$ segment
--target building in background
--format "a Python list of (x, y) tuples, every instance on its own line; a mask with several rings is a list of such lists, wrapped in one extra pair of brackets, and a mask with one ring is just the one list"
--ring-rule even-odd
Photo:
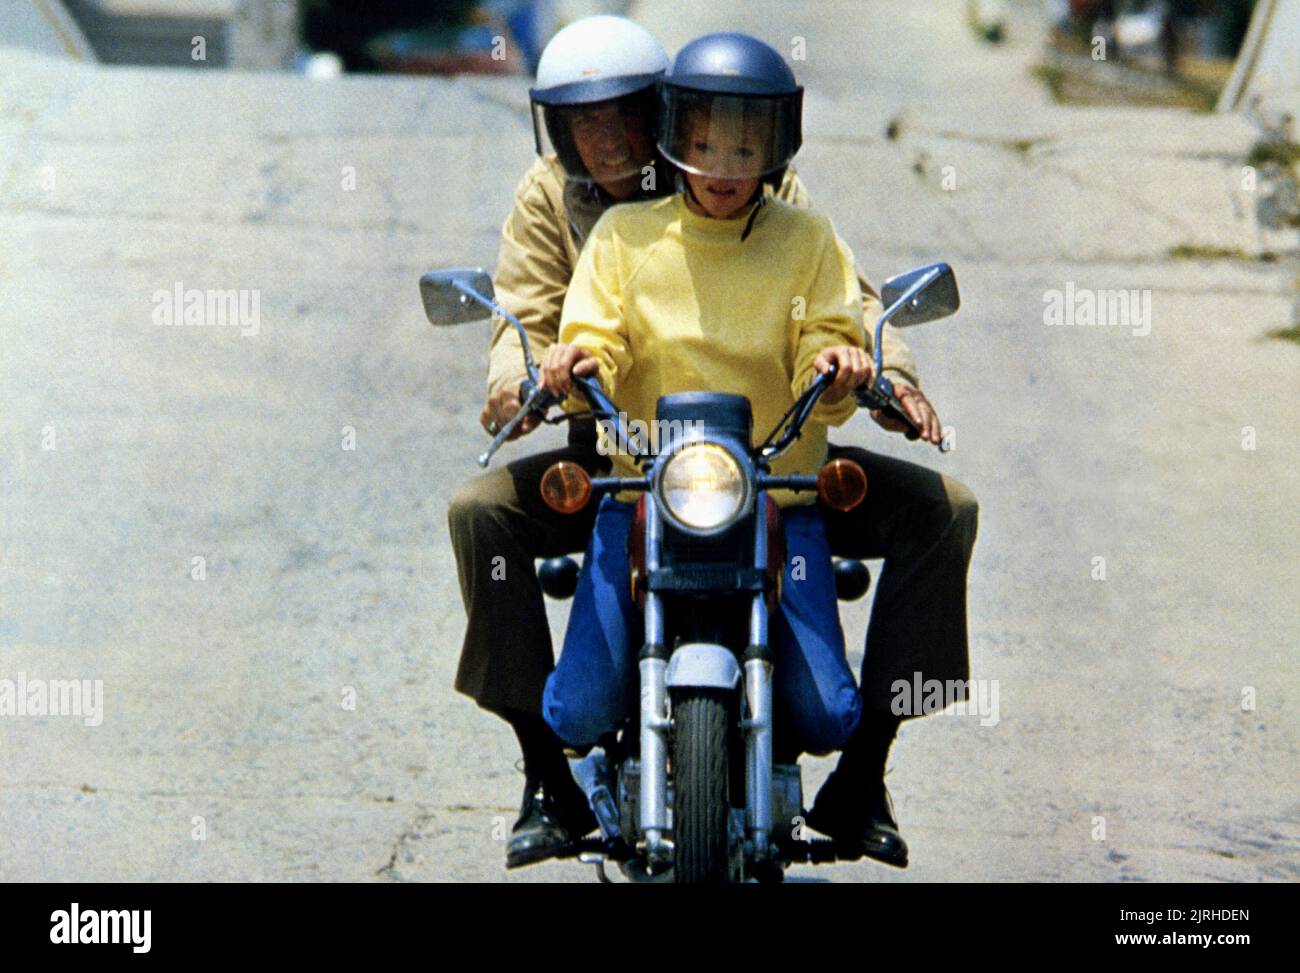
[(20, 48), (51, 56), (66, 57), (81, 61), (96, 61), (94, 51), (75, 20), (69, 15), (61, 0), (8, 0), (0, 9), (0, 45)]
[(1218, 107), (1225, 112), (1245, 108), (1260, 108), (1272, 113), (1300, 116), (1300, 0), (1259, 0), (1232, 75), (1221, 96)]
[(252, 70), (283, 70), (292, 67), (299, 44), (299, 0), (64, 0), (66, 7), (100, 61), (105, 63)]
[(580, 17), (600, 13), (627, 14), (630, 0), (0, 0), (0, 44), (109, 64), (272, 71), (296, 70), (311, 77), (331, 77), (343, 70), (452, 75), (464, 73), (531, 74), (546, 42), (564, 25)]
[(303, 28), (305, 44), (314, 49), (336, 52), (348, 70), (449, 75), (466, 73), (513, 74), (533, 71), (542, 47), (558, 28), (558, 0), (390, 0), (377, 0), (364, 4), (333, 0), (303, 0)]

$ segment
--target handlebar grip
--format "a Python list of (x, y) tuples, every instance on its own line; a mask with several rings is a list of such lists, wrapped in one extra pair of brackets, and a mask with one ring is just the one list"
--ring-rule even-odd
[(519, 394), (521, 405), (526, 405), (533, 399), (532, 405), (529, 411), (544, 416), (548, 410), (558, 400), (552, 395), (544, 390), (538, 396), (539, 388), (531, 379), (524, 379), (519, 385)]
[(604, 394), (597, 375), (585, 376), (571, 375), (572, 387), (584, 396), (589, 405), (594, 405), (592, 392), (599, 394)]
[(909, 440), (917, 440), (920, 436), (920, 431), (912, 420), (906, 413), (897, 397), (891, 395), (889, 406), (885, 411), (892, 417), (903, 421), (908, 427), (904, 432), (905, 438)]
[(573, 388), (586, 400), (592, 412), (597, 419), (605, 418), (614, 419), (618, 414), (617, 409), (605, 394), (601, 386), (598, 375), (590, 376), (572, 376)]
[(859, 388), (854, 394), (860, 406), (879, 412), (904, 423), (908, 428), (903, 433), (908, 440), (917, 440), (920, 436), (920, 431), (903, 408), (901, 402), (893, 392), (892, 382), (882, 376), (872, 385)]

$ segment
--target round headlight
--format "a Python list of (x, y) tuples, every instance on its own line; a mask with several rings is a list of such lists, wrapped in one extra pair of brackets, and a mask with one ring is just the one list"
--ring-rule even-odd
[(745, 474), (736, 459), (724, 448), (708, 443), (687, 446), (668, 458), (659, 479), (659, 495), (671, 517), (689, 529), (705, 532), (718, 530), (730, 524), (742, 512), (748, 492)]

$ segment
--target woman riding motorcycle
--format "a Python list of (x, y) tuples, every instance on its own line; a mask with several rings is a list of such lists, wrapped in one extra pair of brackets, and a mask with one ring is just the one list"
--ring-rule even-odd
[[(841, 424), (856, 411), (849, 392), (871, 379), (852, 257), (824, 217), (766, 197), (765, 185), (777, 183), (801, 141), (801, 89), (778, 52), (746, 34), (720, 34), (700, 39), (683, 50), (663, 84), (665, 111), (659, 151), (682, 171), (680, 192), (666, 199), (614, 207), (601, 218), (584, 249), (565, 301), (559, 342), (549, 347), (541, 363), (544, 386), (553, 393), (568, 393), (571, 374), (598, 374), (604, 390), (634, 422), (653, 420), (659, 396), (686, 391), (726, 392), (750, 399), (756, 430), (772, 429), (818, 373), (839, 369), (795, 446), (772, 464), (777, 476), (819, 469), (826, 458), (826, 424)], [(843, 745), (860, 717), (860, 697), (845, 658), (826, 530), (811, 495), (776, 489), (772, 498), (782, 507), (788, 557), (773, 633), (777, 738), (785, 737), (785, 761), (805, 750), (824, 753)], [(636, 651), (643, 642), (629, 588), (628, 536), (635, 506), (607, 496), (601, 505), (578, 587), (562, 654), (543, 696), (543, 716), (560, 737), (573, 745), (592, 744), (636, 712)], [(614, 460), (615, 475), (636, 477), (634, 461), (620, 453)], [(696, 60), (699, 49), (728, 55)]]

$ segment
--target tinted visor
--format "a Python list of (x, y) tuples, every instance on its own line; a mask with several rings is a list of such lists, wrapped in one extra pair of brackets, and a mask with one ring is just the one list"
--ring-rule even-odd
[(561, 105), (543, 105), (534, 100), (531, 105), (538, 153), (545, 155), (553, 152), (564, 167), (569, 178), (589, 182), (610, 183), (633, 177), (641, 177), (646, 166), (653, 165), (656, 154), (658, 100), (652, 88), (609, 100), (585, 104)]
[(762, 96), (705, 93), (665, 85), (660, 151), (673, 163), (691, 173), (721, 179), (758, 179), (787, 165), (799, 147), (798, 95)]

